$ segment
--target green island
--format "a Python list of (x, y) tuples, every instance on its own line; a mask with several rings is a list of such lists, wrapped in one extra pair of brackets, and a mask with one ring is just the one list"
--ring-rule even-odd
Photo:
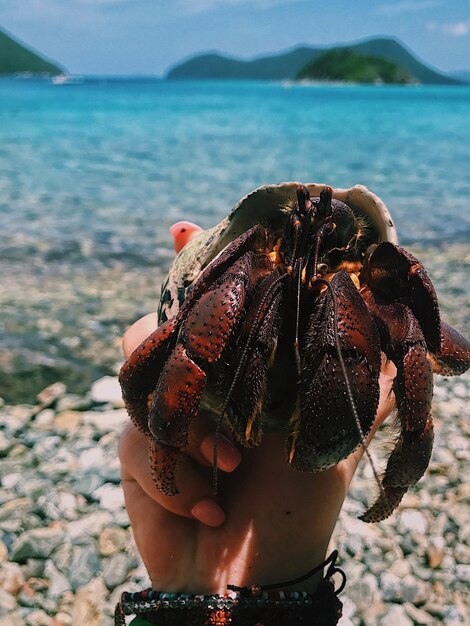
[[(398, 66), (411, 77), (411, 82), (415, 83), (441, 85), (457, 85), (465, 83), (465, 79), (444, 74), (424, 64), (404, 45), (396, 39), (388, 37), (368, 39), (346, 45), (342, 44), (328, 47), (308, 46), (301, 46), (273, 54), (247, 59), (230, 57), (217, 52), (206, 52), (193, 56), (174, 65), (166, 74), (166, 78), (172, 80), (256, 80), (293, 81), (305, 67), (327, 53), (335, 51), (339, 53), (345, 49), (359, 55), (377, 57)], [(374, 72), (380, 73), (382, 69), (378, 68)], [(345, 77), (335, 80), (347, 80)]]
[(361, 54), (347, 48), (329, 50), (304, 66), (296, 76), (296, 80), (342, 81), (340, 82), (365, 83), (407, 84), (417, 82), (412, 75), (396, 63), (377, 56)]
[(5, 32), (0, 29), (0, 75), (30, 74), (37, 75), (60, 75), (66, 73), (65, 70), (58, 65), (47, 60), (38, 54), (23, 45)]

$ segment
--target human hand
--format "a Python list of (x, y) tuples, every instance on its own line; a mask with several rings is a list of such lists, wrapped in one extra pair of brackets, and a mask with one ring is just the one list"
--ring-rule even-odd
[[(284, 433), (266, 433), (259, 448), (242, 450), (242, 455), (229, 440), (222, 436), (219, 442), (218, 466), (227, 475), (221, 476), (218, 503), (213, 499), (211, 476), (214, 440), (213, 425), (206, 419), (193, 420), (188, 447), (177, 471), (178, 496), (166, 496), (157, 490), (152, 478), (147, 453), (148, 439), (131, 424), (126, 428), (121, 438), (120, 451), (123, 485), (127, 507), (136, 541), (154, 587), (171, 591), (187, 591), (197, 593), (224, 592), (227, 584), (245, 585), (256, 582), (265, 583), (294, 578), (324, 559), (328, 543), (350, 483), (363, 452), (362, 447), (328, 471), (313, 474), (296, 472), (285, 462)], [(369, 440), (386, 417), (394, 409), (394, 398), (391, 392), (395, 369), (391, 363), (384, 363), (380, 379), (381, 396), (377, 416)], [(128, 330), (122, 342), (126, 356), (157, 327), (156, 314), (151, 314), (143, 318)]]
[[(132, 423), (128, 425), (121, 436), (120, 449), (121, 458), (124, 453), (123, 480), (130, 480), (135, 476), (140, 477), (139, 486), (161, 506), (176, 515), (192, 518), (210, 526), (218, 526), (226, 520), (224, 512), (214, 499), (212, 492), (212, 483), (207, 471), (203, 472), (203, 468), (212, 467), (214, 442), (214, 425), (208, 420), (201, 417), (192, 422), (189, 439), (184, 458), (179, 462), (177, 478), (179, 493), (174, 496), (167, 496), (157, 490), (150, 474), (148, 454), (144, 454), (149, 444), (148, 440)], [(123, 338), (123, 355), (127, 358), (139, 344), (157, 328), (157, 318), (155, 313), (142, 317), (128, 329)], [(232, 472), (240, 462), (241, 456), (237, 449), (229, 439), (222, 435), (218, 439), (218, 468), (225, 472)]]

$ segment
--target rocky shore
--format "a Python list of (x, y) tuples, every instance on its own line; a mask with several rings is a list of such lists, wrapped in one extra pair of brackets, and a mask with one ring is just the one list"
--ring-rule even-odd
[[(106, 374), (113, 374), (121, 357), (120, 339), (125, 328), (139, 317), (157, 309), (161, 283), (174, 254), (171, 249), (160, 244), (155, 253), (158, 257), (158, 263), (152, 257), (146, 265), (141, 258), (98, 259), (92, 258), (80, 261), (64, 253), (58, 260), (31, 258), (26, 265), (20, 260), (2, 258), (2, 280), (0, 284), (0, 371), (2, 376), (0, 394), (10, 404), (29, 402), (33, 404), (37, 393), (49, 384), (59, 380), (65, 383), (70, 392), (81, 394), (86, 393), (93, 381)], [(407, 248), (423, 262), (436, 288), (443, 318), (467, 337), (470, 333), (470, 293), (467, 279), (470, 265), (468, 246), (456, 242), (424, 247), (414, 246)]]
[[(67, 626), (71, 625), (104, 626), (111, 624), (114, 605), (123, 590), (137, 590), (150, 584), (132, 539), (119, 482), (117, 451), (119, 432), (128, 419), (121, 400), (117, 379), (107, 376), (94, 383), (88, 393), (81, 395), (67, 393), (64, 383), (55, 383), (38, 394), (36, 405), (17, 404), (0, 407), (0, 626)], [(439, 379), (435, 391), (436, 441), (431, 464), (424, 479), (406, 496), (400, 509), (389, 520), (370, 526), (356, 519), (372, 496), (374, 487), (369, 466), (363, 461), (341, 515), (332, 546), (340, 551), (340, 565), (348, 576), (348, 585), (342, 595), (345, 610), (341, 626), (404, 626), (440, 624), (451, 626), (469, 623), (468, 602), (470, 575), (470, 521), (468, 515), (469, 485), (463, 482), (464, 470), (470, 459), (470, 427), (465, 419), (470, 393), (470, 376), (453, 380)], [(372, 449), (380, 466), (380, 434)]]

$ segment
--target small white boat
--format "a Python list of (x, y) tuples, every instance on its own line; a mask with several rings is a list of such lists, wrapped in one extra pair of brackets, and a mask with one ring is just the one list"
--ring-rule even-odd
[(80, 77), (76, 76), (72, 76), (67, 74), (62, 74), (55, 76), (51, 77), (51, 81), (53, 85), (67, 85), (76, 84), (82, 82)]

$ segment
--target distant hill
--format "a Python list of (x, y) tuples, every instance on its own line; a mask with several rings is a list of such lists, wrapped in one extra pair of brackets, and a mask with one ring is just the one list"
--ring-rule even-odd
[(461, 71), (455, 71), (450, 73), (451, 76), (456, 79), (462, 81), (466, 83), (470, 83), (470, 71), (466, 71), (465, 70)]
[(245, 79), (268, 80), (294, 80), (302, 68), (329, 50), (346, 48), (359, 54), (376, 56), (395, 63), (408, 72), (413, 79), (424, 84), (459, 84), (461, 81), (437, 72), (421, 62), (398, 41), (391, 38), (375, 38), (353, 44), (343, 45), (325, 48), (302, 46), (283, 53), (246, 60), (231, 58), (218, 53), (205, 53), (184, 61), (170, 69), (167, 75), (167, 79)]
[(397, 64), (376, 56), (360, 54), (347, 48), (340, 48), (331, 50), (320, 55), (313, 61), (309, 63), (297, 74), (296, 79), (302, 80), (307, 79), (335, 81), (344, 81), (358, 83), (378, 83), (403, 84), (412, 83), (413, 79), (409, 73)]
[(5, 32), (0, 29), (0, 75), (10, 75), (22, 73), (57, 75), (65, 73), (64, 69), (57, 65), (48, 61), (40, 56), (17, 41)]

